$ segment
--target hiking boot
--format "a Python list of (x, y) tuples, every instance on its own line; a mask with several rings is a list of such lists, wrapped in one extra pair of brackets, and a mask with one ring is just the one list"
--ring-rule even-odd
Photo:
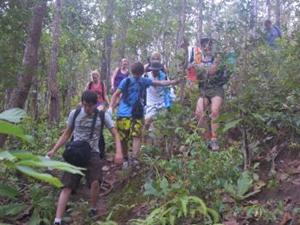
[(89, 217), (93, 218), (97, 216), (97, 209), (92, 209), (94, 208), (90, 209), (89, 213)]
[(211, 140), (210, 145), (209, 143), (209, 148), (213, 151), (218, 151), (220, 148), (217, 142), (217, 140)]
[(132, 157), (129, 161), (129, 164), (131, 167), (139, 169), (140, 167), (140, 163), (137, 159), (133, 158)]

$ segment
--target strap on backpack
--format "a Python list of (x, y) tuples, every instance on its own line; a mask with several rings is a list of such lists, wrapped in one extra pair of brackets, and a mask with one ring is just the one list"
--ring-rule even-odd
[[(93, 119), (93, 122), (92, 123), (90, 136), (89, 138), (91, 139), (93, 137), (95, 125), (98, 114), (99, 111), (96, 109)], [(75, 125), (75, 121), (79, 114), (82, 108), (80, 107), (78, 108), (77, 108), (74, 114), (72, 122), (71, 129), (74, 130)], [(73, 135), (72, 138), (73, 140)]]
[(103, 132), (105, 117), (105, 112), (102, 110), (97, 112), (99, 112), (99, 115), (101, 123), (100, 132), (100, 136)]

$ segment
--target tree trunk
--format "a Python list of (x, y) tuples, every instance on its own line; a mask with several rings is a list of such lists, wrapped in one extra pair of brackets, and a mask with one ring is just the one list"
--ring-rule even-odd
[(281, 24), (281, 22), (280, 24), (281, 16), (281, 2), (280, 0), (276, 0), (275, 16), (275, 23), (279, 28)]
[(58, 58), (59, 44), (60, 34), (61, 12), (61, 0), (56, 0), (55, 3), (55, 12), (52, 25), (52, 36), (53, 36), (52, 40), (51, 55), (51, 59), (48, 78), (48, 83), (50, 99), (49, 114), (48, 120), (51, 125), (58, 123), (59, 119), (59, 90), (57, 81), (58, 63)]
[[(184, 41), (185, 24), (186, 20), (186, 13), (187, 1), (185, 0), (180, 0), (180, 9), (179, 16), (180, 14), (179, 21), (179, 27), (177, 32), (176, 41), (176, 47), (175, 56), (181, 47)], [(180, 95), (180, 101), (183, 102), (184, 98), (184, 91), (185, 83), (182, 82), (179, 86), (180, 90), (179, 97)], [(180, 74), (181, 72), (184, 77), (185, 75), (185, 69), (181, 68), (178, 66), (177, 65), (177, 70)]]
[[(183, 42), (184, 34), (185, 30), (186, 14), (187, 1), (185, 0), (180, 0), (180, 4), (179, 21), (179, 27), (177, 32), (176, 41), (176, 50), (180, 48), (180, 47)], [(176, 56), (176, 51), (175, 54)]]
[(253, 0), (251, 1), (250, 16), (250, 30), (253, 37), (256, 37), (256, 33), (257, 19), (258, 8), (258, 4), (257, 0)]
[[(8, 108), (13, 108), (15, 107), (24, 108), (27, 97), (32, 83), (32, 79), (36, 74), (37, 67), (38, 63), (38, 49), (42, 30), (42, 26), (43, 20), (46, 14), (47, 8), (47, 0), (38, 1), (36, 5), (33, 10), (33, 15), (31, 23), (30, 29), (26, 43), (23, 59), (22, 66), (23, 64), (23, 71), (18, 79), (16, 88), (12, 92), (11, 96), (8, 103)], [(6, 138), (7, 137), (2, 135), (0, 138), (0, 148), (4, 145)]]
[(23, 59), (23, 73), (19, 77), (17, 83), (17, 87), (14, 89), (8, 104), (9, 108), (17, 107), (24, 108), (25, 103), (31, 86), (32, 80), (36, 73), (38, 61), (38, 50), (42, 29), (42, 24), (47, 8), (47, 1), (46, 0), (42, 1), (39, 1), (35, 7), (33, 11), (33, 15), (30, 32), (27, 40), (24, 54)]
[(270, 0), (266, 0), (267, 15), (267, 19), (269, 19), (270, 21), (271, 17), (271, 4)]
[(203, 0), (198, 0), (198, 12), (197, 29), (197, 43), (199, 47), (200, 45), (201, 36), (203, 35)]
[(109, 83), (110, 78), (111, 64), (112, 41), (112, 34), (113, 20), (113, 16), (115, 1), (113, 0), (109, 0), (108, 2), (107, 0), (107, 5), (105, 15), (106, 13), (106, 17), (105, 28), (106, 26), (105, 32), (104, 43), (103, 48), (104, 46), (104, 51), (102, 51), (102, 55), (101, 72), (102, 80), (106, 80), (106, 85), (109, 89), (110, 81)]

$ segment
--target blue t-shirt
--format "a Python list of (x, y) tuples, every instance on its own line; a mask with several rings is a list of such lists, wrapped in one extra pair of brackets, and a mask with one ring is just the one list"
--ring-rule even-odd
[(138, 100), (138, 98), (142, 98), (143, 97), (138, 95), (140, 95), (153, 83), (151, 79), (142, 77), (137, 77), (131, 76), (122, 80), (118, 87), (121, 91), (122, 92), (122, 96), (119, 104), (117, 113), (117, 117), (128, 117), (128, 118), (132, 117), (132, 110), (133, 106)]

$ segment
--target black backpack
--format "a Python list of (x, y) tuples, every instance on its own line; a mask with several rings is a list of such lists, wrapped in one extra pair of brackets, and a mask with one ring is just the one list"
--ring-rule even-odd
[[(72, 135), (71, 141), (66, 144), (64, 154), (63, 152), (63, 157), (65, 161), (73, 165), (81, 167), (86, 167), (88, 163), (91, 156), (92, 149), (89, 144), (88, 141), (74, 141), (74, 139)], [(101, 120), (101, 124), (100, 137), (103, 136), (102, 132), (104, 124), (104, 113), (105, 112), (96, 110), (95, 114), (94, 115), (91, 129), (90, 138), (90, 140), (93, 136), (96, 120), (99, 114)], [(75, 121), (81, 110), (81, 108), (77, 108), (75, 112), (73, 118), (71, 127), (73, 131), (75, 125)], [(101, 137), (100, 139), (99, 137), (99, 141), (98, 145), (99, 145)], [(100, 151), (100, 157), (101, 155), (101, 149), (99, 149)], [(105, 142), (104, 145), (105, 147)]]

